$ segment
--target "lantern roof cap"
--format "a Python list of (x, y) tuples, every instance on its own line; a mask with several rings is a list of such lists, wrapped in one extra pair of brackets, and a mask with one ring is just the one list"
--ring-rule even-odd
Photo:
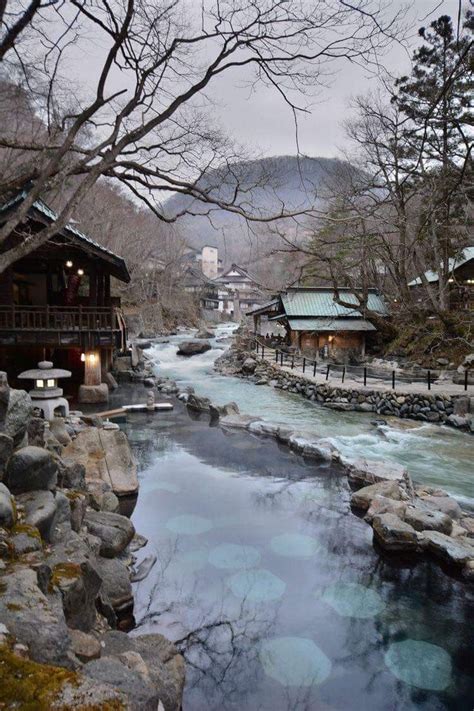
[(29, 379), (38, 380), (68, 378), (72, 375), (71, 371), (53, 367), (53, 363), (50, 361), (42, 361), (38, 363), (38, 368), (25, 371), (18, 375), (18, 379)]

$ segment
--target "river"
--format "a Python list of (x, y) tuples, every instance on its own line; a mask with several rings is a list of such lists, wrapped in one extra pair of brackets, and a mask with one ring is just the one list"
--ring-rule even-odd
[[(432, 562), (384, 558), (373, 548), (371, 528), (350, 511), (347, 478), (329, 466), (309, 464), (272, 440), (209, 426), (207, 417), (191, 415), (180, 402), (172, 413), (131, 415), (125, 427), (139, 463), (140, 492), (133, 518), (137, 529), (150, 540), (139, 556), (156, 555), (158, 560), (147, 579), (135, 585), (137, 632), (160, 632), (179, 643), (188, 661), (184, 711), (319, 711), (425, 709), (472, 709), (474, 698), (472, 671), (474, 601), (471, 587), (451, 577)], [(460, 433), (431, 425), (391, 422), (380, 432), (360, 413), (333, 413), (294, 395), (214, 373), (213, 362), (224, 346), (217, 339), (211, 352), (187, 360), (176, 357), (177, 336), (151, 352), (159, 374), (171, 376), (218, 403), (236, 400), (241, 410), (328, 436), (348, 455), (387, 458), (406, 463), (415, 480), (439, 484), (464, 501), (472, 501), (472, 439)], [(143, 399), (143, 392), (131, 387), (120, 391), (115, 397)], [(219, 328), (218, 339), (227, 329)]]

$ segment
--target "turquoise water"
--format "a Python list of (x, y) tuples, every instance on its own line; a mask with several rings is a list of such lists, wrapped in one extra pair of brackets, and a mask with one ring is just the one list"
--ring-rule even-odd
[[(474, 699), (472, 671), (474, 599), (472, 589), (447, 575), (433, 562), (382, 558), (372, 545), (372, 529), (350, 511), (347, 477), (329, 466), (313, 466), (270, 439), (257, 438), (245, 432), (227, 432), (209, 425), (207, 417), (192, 417), (180, 402), (172, 412), (153, 415), (142, 413), (130, 415), (126, 429), (139, 465), (140, 491), (133, 519), (137, 530), (150, 540), (138, 558), (155, 554), (158, 560), (147, 579), (134, 585), (137, 633), (159, 632), (176, 641), (188, 662), (183, 711), (411, 711), (453, 711), (471, 709)], [(143, 399), (143, 391), (130, 389), (127, 399)]]
[[(270, 420), (287, 423), (296, 429), (312, 432), (323, 437), (328, 437), (338, 449), (350, 458), (362, 457), (395, 461), (406, 465), (415, 481), (443, 488), (463, 502), (474, 505), (474, 436), (445, 427), (387, 417), (387, 426), (377, 428), (370, 424), (374, 414), (335, 412), (321, 407), (297, 395), (265, 386), (257, 386), (252, 382), (234, 377), (224, 377), (213, 370), (214, 360), (225, 351), (226, 344), (214, 339), (212, 351), (190, 358), (176, 356), (177, 343), (186, 336), (182, 335), (171, 338), (169, 343), (154, 347), (151, 353), (158, 373), (172, 377), (182, 384), (193, 385), (197, 393), (208, 397), (219, 405), (234, 400), (243, 412), (260, 416)], [(217, 338), (222, 338), (231, 333), (232, 326), (222, 326), (217, 331)]]

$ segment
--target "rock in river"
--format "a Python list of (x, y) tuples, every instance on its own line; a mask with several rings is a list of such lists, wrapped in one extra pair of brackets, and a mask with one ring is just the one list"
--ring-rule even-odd
[(188, 357), (203, 353), (211, 349), (211, 344), (206, 340), (201, 340), (199, 341), (183, 341), (179, 346), (177, 351), (177, 355), (188, 356)]
[(374, 500), (378, 497), (383, 497), (399, 501), (402, 494), (397, 482), (380, 482), (362, 488), (354, 492), (351, 497), (351, 505), (358, 509), (365, 510), (369, 508)]
[(419, 540), (419, 535), (413, 527), (403, 521), (392, 512), (374, 516), (372, 524), (375, 538), (380, 545), (384, 550), (396, 552), (413, 552), (418, 551), (420, 547)]
[(135, 534), (135, 530), (133, 525), (129, 519), (116, 513), (90, 510), (85, 515), (84, 522), (89, 532), (98, 537), (101, 541), (100, 554), (105, 557), (109, 558), (113, 558), (123, 551), (130, 542)]

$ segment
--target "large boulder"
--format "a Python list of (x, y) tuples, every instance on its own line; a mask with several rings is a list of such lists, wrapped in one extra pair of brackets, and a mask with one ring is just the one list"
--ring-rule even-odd
[(402, 492), (397, 482), (385, 481), (386, 482), (381, 482), (364, 487), (352, 493), (351, 498), (351, 504), (355, 509), (366, 510), (371, 506), (373, 501), (378, 497), (381, 497), (398, 501), (402, 498)]
[(92, 479), (100, 479), (108, 483), (117, 496), (130, 496), (136, 494), (138, 490), (137, 468), (125, 433), (119, 430), (106, 430), (93, 427), (89, 427), (78, 433), (77, 437), (65, 448), (62, 455), (64, 459), (72, 460), (84, 466), (87, 480)]
[(457, 501), (453, 498), (449, 496), (440, 496), (428, 495), (420, 498), (420, 500), (426, 507), (435, 511), (439, 511), (445, 514), (454, 520), (460, 519), (462, 515), (462, 510)]
[(354, 461), (343, 461), (348, 470), (348, 477), (351, 483), (355, 485), (365, 486), (384, 481), (401, 482), (407, 483), (409, 481), (407, 468), (402, 465), (392, 462), (373, 460), (358, 459)]
[(261, 419), (261, 418), (248, 415), (244, 414), (233, 414), (220, 418), (220, 425), (225, 428), (238, 429), (247, 429), (250, 424), (255, 422)]
[(87, 632), (91, 630), (95, 624), (97, 615), (96, 602), (102, 583), (102, 579), (94, 566), (87, 561), (81, 564), (66, 562), (58, 563), (52, 568), (50, 582), (50, 589), (57, 589), (61, 595), (65, 618), (69, 627)]
[(50, 427), (50, 430), (61, 445), (66, 446), (71, 442), (71, 437), (66, 427), (65, 419), (61, 417), (56, 417), (49, 423)]
[(57, 504), (54, 494), (52, 492), (44, 490), (39, 490), (27, 492), (16, 496), (18, 506), (24, 511), (25, 523), (30, 526), (36, 527), (40, 532), (42, 538), (47, 542), (51, 542), (54, 536), (54, 529), (56, 524)]
[(289, 438), (288, 443), (291, 449), (303, 456), (321, 461), (331, 462), (336, 448), (329, 442), (327, 440), (319, 439), (314, 440), (308, 439), (295, 433)]
[(100, 592), (101, 607), (105, 615), (107, 609), (112, 610), (112, 614), (114, 618), (112, 626), (119, 626), (121, 629), (128, 630), (132, 628), (134, 624), (133, 610), (134, 604), (133, 594), (129, 571), (127, 567), (121, 560), (108, 558), (98, 557), (95, 562), (96, 569), (100, 576), (102, 581)]
[(0, 413), (0, 431), (8, 435), (13, 439), (15, 447), (19, 447), (26, 443), (28, 423), (33, 411), (32, 401), (27, 391), (14, 389), (3, 386), (1, 392), (2, 407)]
[(15, 522), (15, 513), (13, 501), (9, 489), (2, 483), (0, 483), (0, 527), (11, 528)]
[(199, 412), (206, 412), (210, 411), (211, 402), (209, 398), (204, 397), (200, 397), (191, 392), (188, 398), (186, 403), (188, 408)]
[(72, 649), (74, 653), (80, 661), (86, 663), (101, 656), (102, 649), (99, 640), (91, 634), (89, 634), (77, 629), (70, 629), (69, 635), (70, 634)]
[(14, 448), (13, 438), (8, 435), (0, 432), (0, 479), (2, 478), (3, 474), (6, 464), (12, 453)]
[(215, 337), (215, 333), (207, 328), (203, 327), (199, 329), (195, 335), (195, 338), (200, 339), (208, 339), (213, 338)]
[(17, 565), (13, 570), (2, 577), (2, 593), (0, 597), (0, 618), (20, 643), (27, 645), (30, 656), (33, 660), (46, 664), (57, 664), (63, 666), (71, 666), (73, 662), (69, 653), (70, 639), (63, 612), (61, 597), (59, 593), (46, 594), (39, 589), (36, 572), (30, 568)]
[(448, 535), (452, 532), (453, 523), (452, 519), (441, 511), (439, 511), (415, 504), (407, 506), (404, 517), (405, 521), (411, 525), (415, 530), (420, 531), (431, 530), (440, 532)]
[(15, 451), (7, 462), (5, 479), (8, 487), (13, 494), (41, 489), (48, 490), (54, 490), (57, 484), (58, 466), (51, 453), (39, 447), (31, 446), (27, 446)]
[[(224, 405), (216, 405), (211, 403), (209, 406), (209, 410), (212, 421), (217, 421), (220, 417), (235, 414), (239, 414), (240, 412), (238, 405), (234, 402), (230, 402)], [(189, 400), (190, 395), (187, 399)]]
[(180, 343), (176, 354), (189, 357), (199, 354), (201, 354), (211, 349), (211, 344), (206, 340), (202, 340), (198, 341), (184, 341)]
[(242, 372), (249, 375), (254, 373), (257, 366), (257, 362), (254, 358), (250, 357), (247, 357), (243, 362), (241, 368)]
[(78, 402), (85, 404), (96, 404), (108, 402), (109, 394), (108, 384), (102, 383), (99, 385), (80, 385), (78, 393)]
[(84, 464), (71, 458), (66, 457), (60, 458), (56, 459), (58, 466), (58, 483), (62, 488), (73, 489), (79, 491), (86, 491), (86, 472)]
[(420, 536), (412, 526), (402, 520), (393, 513), (387, 513), (374, 516), (372, 523), (375, 539), (383, 549), (392, 552), (417, 552), (420, 548)]
[(370, 505), (364, 518), (366, 521), (371, 522), (375, 516), (387, 513), (392, 513), (398, 516), (399, 518), (404, 519), (407, 503), (401, 500), (397, 500), (377, 494), (371, 501)]
[(156, 689), (163, 704), (165, 711), (178, 711), (181, 707), (183, 690), (185, 678), (185, 667), (184, 660), (174, 645), (160, 634), (150, 634), (131, 637), (119, 631), (111, 631), (102, 636), (103, 654), (121, 658), (129, 652), (140, 655), (146, 665), (150, 680)]
[(122, 552), (130, 542), (135, 534), (135, 530), (133, 524), (127, 517), (111, 512), (89, 510), (84, 517), (84, 522), (89, 532), (96, 536), (101, 540), (100, 553), (103, 557), (113, 558)]
[(453, 538), (438, 531), (426, 531), (422, 534), (422, 541), (427, 550), (440, 559), (457, 566), (463, 567), (471, 561), (474, 561), (474, 544), (468, 539)]
[(115, 657), (104, 656), (90, 662), (83, 668), (83, 674), (97, 682), (111, 686), (120, 691), (128, 697), (129, 703), (126, 707), (132, 711), (157, 711), (160, 700), (157, 690), (140, 670), (131, 668), (131, 661), (127, 659), (122, 659)]

